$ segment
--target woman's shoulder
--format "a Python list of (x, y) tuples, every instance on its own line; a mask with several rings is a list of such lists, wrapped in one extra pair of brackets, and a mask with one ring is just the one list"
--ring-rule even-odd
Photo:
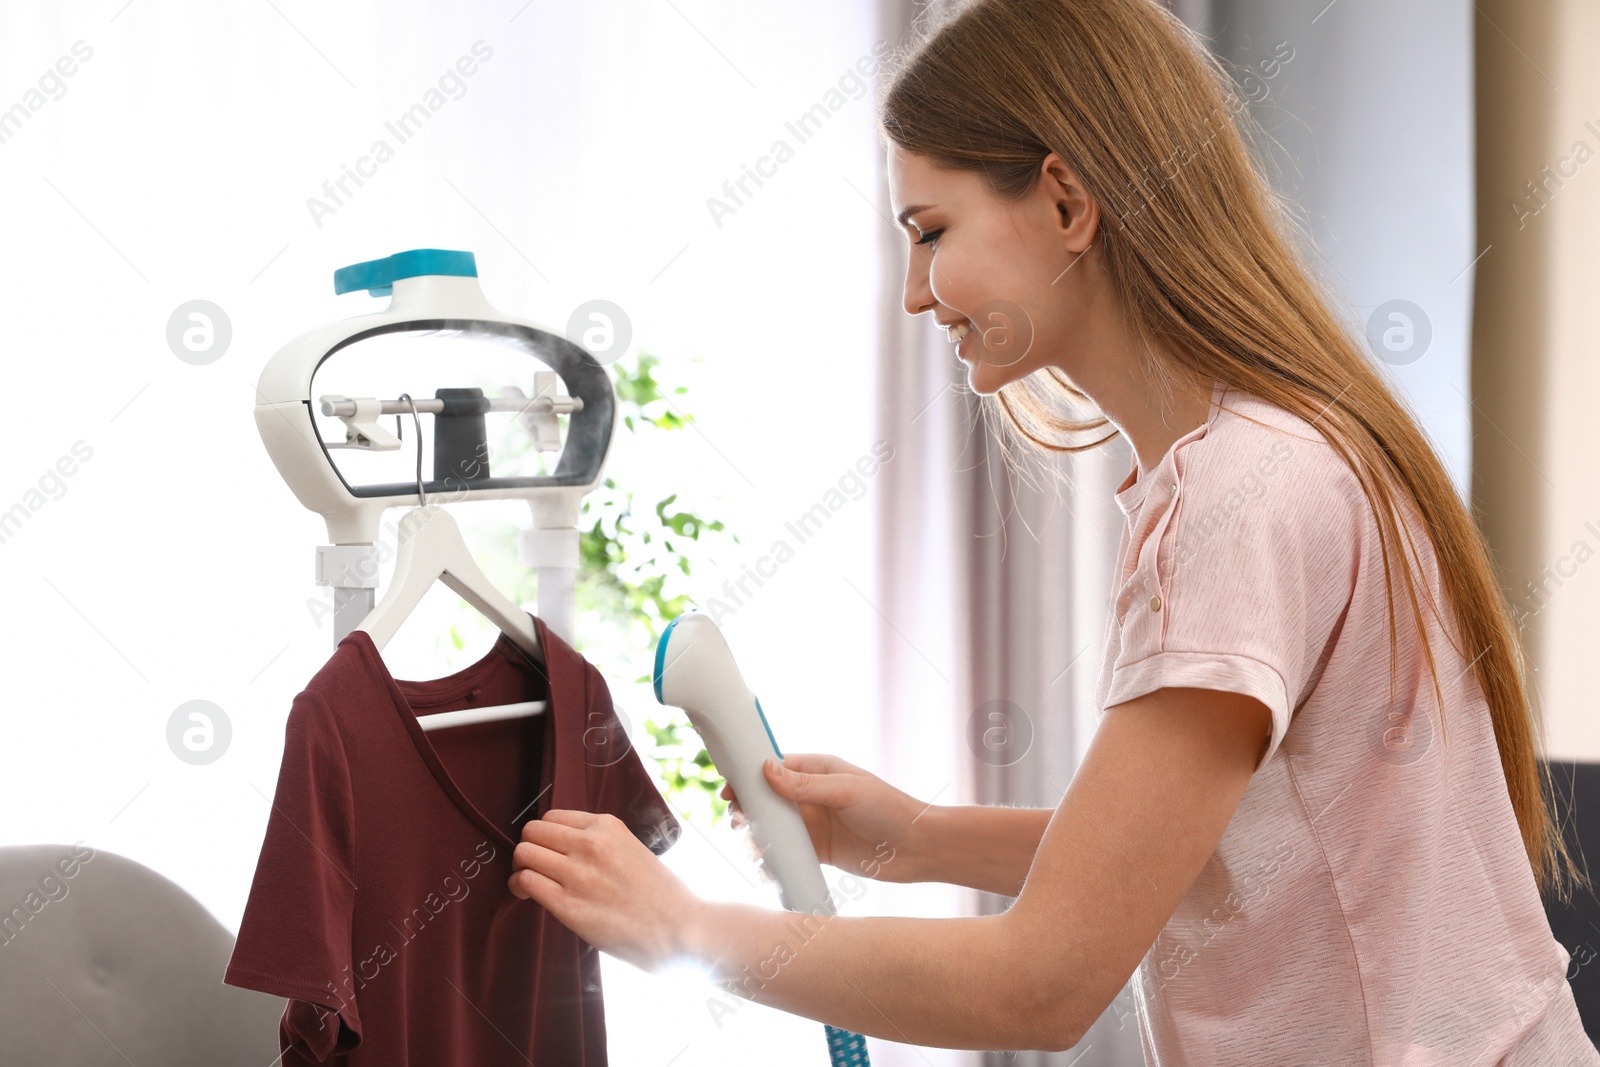
[(1179, 495), (1185, 498), (1190, 521), (1219, 521), (1245, 515), (1248, 526), (1277, 525), (1286, 518), (1356, 533), (1364, 531), (1371, 511), (1364, 490), (1351, 465), (1329, 441), (1318, 418), (1306, 418), (1256, 396), (1229, 387), (1223, 395), (1206, 433), (1180, 457)]
[(1157, 566), (1175, 601), (1166, 632), (1175, 639), (1189, 625), (1201, 626), (1204, 633), (1235, 624), (1216, 621), (1222, 614), (1243, 613), (1237, 623), (1247, 629), (1314, 617), (1319, 631), (1336, 617), (1353, 594), (1377, 534), (1373, 512), (1353, 471), (1312, 420), (1229, 389), (1205, 434), (1185, 450), (1174, 496), (1176, 508), (1163, 534)]

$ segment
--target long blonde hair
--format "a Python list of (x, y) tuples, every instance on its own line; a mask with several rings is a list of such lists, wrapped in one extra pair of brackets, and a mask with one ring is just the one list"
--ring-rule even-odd
[[(1519, 632), (1480, 532), (1413, 416), (1384, 383), (1368, 355), (1330, 310), (1335, 299), (1310, 270), (1296, 240), (1309, 242), (1249, 147), (1246, 134), (1260, 135), (1226, 68), (1182, 22), (1153, 0), (977, 0), (956, 12), (892, 62), (877, 114), (883, 137), (941, 167), (975, 171), (1000, 200), (1017, 200), (1033, 187), (1045, 156), (1054, 150), (1073, 168), (1102, 209), (1098, 249), (1138, 337), (1159, 340), (1177, 366), (1162, 366), (1146, 351), (1155, 380), (1220, 381), (1325, 427), (1323, 434), (1355, 472), (1378, 519), (1389, 611), (1392, 686), (1399, 660), (1391, 555), (1403, 534), (1415, 558), (1415, 542), (1394, 516), (1401, 501), (1412, 504), (1431, 538), (1464, 649), (1489, 708), (1508, 792), (1537, 885), (1567, 895), (1569, 879), (1583, 882), (1546, 805), (1538, 755), (1544, 726), (1527, 695)], [(1117, 436), (1109, 423), (1057, 368), (1047, 367), (983, 400), (1004, 412), (1000, 422), (1016, 437), (1045, 452), (1080, 452)], [(1426, 633), (1412, 568), (1400, 552), (1397, 560), (1419, 633)], [(1433, 651), (1422, 643), (1436, 695), (1441, 694)]]

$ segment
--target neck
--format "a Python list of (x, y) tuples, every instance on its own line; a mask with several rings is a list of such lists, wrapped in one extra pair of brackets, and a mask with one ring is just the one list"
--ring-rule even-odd
[(1212, 387), (1211, 381), (1174, 373), (1164, 382), (1146, 373), (1144, 364), (1130, 349), (1121, 364), (1122, 373), (1116, 372), (1117, 362), (1109, 360), (1101, 364), (1109, 369), (1098, 380), (1080, 384), (1100, 410), (1128, 441), (1134, 453), (1139, 478), (1144, 478), (1162, 459), (1175, 441), (1204, 423), (1209, 416)]

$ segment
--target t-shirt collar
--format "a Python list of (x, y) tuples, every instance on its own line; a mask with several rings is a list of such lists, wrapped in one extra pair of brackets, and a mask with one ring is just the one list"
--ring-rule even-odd
[(1174, 457), (1183, 446), (1204, 436), (1215, 420), (1226, 385), (1216, 380), (1206, 421), (1174, 441), (1157, 465), (1143, 478), (1139, 478), (1137, 458), (1133, 461), (1131, 469), (1115, 492), (1114, 497), (1124, 515), (1130, 517), (1139, 510), (1152, 483), (1175, 484)]

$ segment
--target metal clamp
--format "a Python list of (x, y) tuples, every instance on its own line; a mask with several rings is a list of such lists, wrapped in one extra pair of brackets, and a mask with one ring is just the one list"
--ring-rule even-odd
[(324, 442), (327, 448), (352, 448), (373, 451), (397, 451), (401, 446), (400, 440), (381, 426), (378, 421), (384, 413), (385, 405), (376, 398), (349, 398), (341, 396), (322, 397), (325, 413), (336, 414), (328, 409), (330, 401), (334, 401), (346, 429), (346, 440), (342, 442)]

